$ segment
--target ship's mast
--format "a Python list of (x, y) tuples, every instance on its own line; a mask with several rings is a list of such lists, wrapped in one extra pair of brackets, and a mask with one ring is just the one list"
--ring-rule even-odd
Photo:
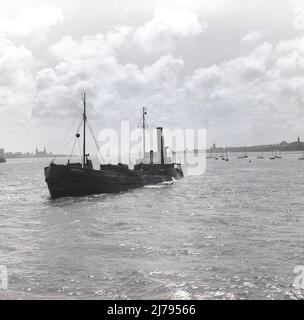
[(87, 167), (86, 166), (86, 119), (87, 121), (86, 112), (86, 93), (84, 93), (83, 98), (84, 111), (83, 114), (83, 146), (83, 168)]
[(143, 128), (142, 126), (143, 130), (143, 163), (145, 160), (145, 154), (146, 148), (145, 141), (146, 143), (145, 138), (146, 138), (145, 136), (146, 122), (145, 117), (147, 113), (146, 114), (146, 110), (144, 106), (143, 109)]

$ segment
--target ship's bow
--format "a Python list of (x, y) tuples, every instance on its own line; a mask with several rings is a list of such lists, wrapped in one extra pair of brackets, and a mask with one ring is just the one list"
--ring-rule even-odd
[(57, 165), (53, 163), (52, 162), (49, 166), (44, 168), (45, 178), (46, 184), (47, 182), (48, 188), (50, 193), (53, 198), (59, 197), (61, 192), (61, 186), (60, 181), (64, 176), (66, 171), (66, 167), (61, 165)]

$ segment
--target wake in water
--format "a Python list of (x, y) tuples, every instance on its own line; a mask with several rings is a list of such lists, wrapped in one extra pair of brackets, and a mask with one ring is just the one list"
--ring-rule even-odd
[(173, 184), (175, 181), (175, 180), (173, 181), (166, 181), (156, 185), (148, 185), (143, 187), (145, 188), (152, 189), (156, 189), (165, 188), (165, 187), (173, 185)]
[[(293, 271), (295, 266), (302, 263), (303, 192), (302, 194), (304, 161), (291, 161), (284, 159), (273, 164), (265, 161), (251, 163), (234, 161), (229, 162), (229, 167), (210, 161), (204, 176), (188, 176), (177, 184), (171, 181), (127, 191), (116, 194), (106, 194), (50, 200), (40, 168), (47, 164), (45, 159), (39, 159), (29, 163), (19, 163), (7, 165), (5, 170), (1, 170), (0, 204), (1, 233), (5, 238), (5, 244), (0, 246), (1, 261), (6, 261), (9, 274), (9, 287), (7, 291), (0, 290), (0, 298), (81, 299), (201, 299), (303, 299), (303, 292), (292, 287), (295, 275)], [(241, 167), (255, 170), (240, 171)], [(20, 266), (28, 266), (23, 272)], [(301, 155), (295, 153), (294, 160)]]

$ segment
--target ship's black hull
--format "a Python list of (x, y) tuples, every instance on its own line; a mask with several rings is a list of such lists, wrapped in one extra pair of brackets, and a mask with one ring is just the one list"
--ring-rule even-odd
[(134, 170), (139, 173), (143, 176), (144, 182), (145, 185), (158, 184), (164, 182), (176, 180), (178, 180), (184, 177), (181, 167), (177, 168), (175, 168), (173, 164), (164, 165), (156, 164), (138, 164), (140, 165), (136, 165)]
[(62, 165), (56, 165), (52, 163), (49, 167), (45, 168), (45, 173), (46, 181), (50, 193), (53, 198), (72, 196), (80, 196), (92, 194), (111, 193), (117, 193), (126, 190), (140, 187), (144, 185), (143, 178), (139, 176), (130, 176), (120, 175), (119, 173), (105, 172), (80, 168), (75, 168)]
[(80, 196), (93, 194), (112, 193), (119, 193), (119, 192), (142, 187), (146, 185), (158, 184), (167, 181), (171, 181), (179, 179), (183, 176), (181, 172), (173, 168), (149, 170), (125, 170), (123, 172), (112, 170), (96, 170), (77, 168), (67, 165), (58, 165), (51, 163), (49, 167), (45, 168), (45, 180), (52, 198), (55, 198), (71, 196)]

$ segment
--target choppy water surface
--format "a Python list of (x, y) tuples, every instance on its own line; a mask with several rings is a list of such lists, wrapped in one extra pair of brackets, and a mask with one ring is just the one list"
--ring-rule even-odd
[(252, 155), (252, 161), (232, 159), (228, 162), (207, 160), (207, 172), (201, 176), (189, 176), (173, 185), (149, 187), (115, 195), (99, 195), (76, 198), (50, 199), (43, 175), (43, 167), (48, 164), (49, 159), (12, 159), (0, 166), (0, 264), (8, 268), (9, 278), (8, 291), (0, 291), (0, 299), (76, 299), (272, 299), (290, 299), (303, 298), (303, 292), (295, 290), (292, 285), (294, 278), (293, 270), (296, 265), (304, 264), (303, 250), (304, 202), (304, 161), (297, 160), (298, 155), (291, 154), (278, 161), (258, 160)]

